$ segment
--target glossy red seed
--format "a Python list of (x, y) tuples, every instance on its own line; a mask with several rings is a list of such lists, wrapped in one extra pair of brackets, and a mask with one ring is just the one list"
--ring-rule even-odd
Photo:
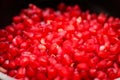
[(9, 53), (10, 53), (12, 57), (14, 57), (20, 54), (19, 53), (19, 52), (17, 48), (13, 47), (14, 48), (9, 48)]
[(47, 80), (46, 75), (43, 73), (37, 73), (36, 78), (38, 80)]
[(21, 66), (24, 67), (28, 65), (29, 63), (29, 58), (25, 56), (21, 56), (20, 63)]
[(54, 9), (50, 8), (41, 9), (36, 6), (32, 4), (30, 4), (28, 9), (24, 9), (19, 13), (21, 14), (14, 17), (13, 16), (13, 21), (11, 25), (7, 25), (5, 29), (0, 29), (0, 65), (1, 65), (0, 69), (3, 73), (7, 73), (8, 75), (16, 78), (16, 79), (20, 78), (22, 80), (94, 80), (99, 80), (97, 79), (104, 80), (109, 80), (114, 79), (120, 77), (120, 71), (119, 67), (120, 61), (119, 57), (120, 49), (120, 29), (119, 31), (120, 23), (120, 19), (118, 18), (111, 17), (107, 17), (107, 15), (103, 13), (98, 14), (100, 15), (95, 14), (91, 14), (88, 10), (84, 12), (83, 13), (78, 5), (71, 6), (67, 6), (63, 3), (62, 3), (58, 6), (58, 10), (56, 12)]
[(28, 27), (32, 27), (33, 23), (34, 22), (30, 19), (26, 19), (25, 21), (24, 19), (24, 25)]
[(39, 64), (42, 66), (47, 66), (48, 63), (47, 58), (48, 57), (43, 56), (38, 59), (39, 60)]
[(10, 61), (9, 66), (10, 69), (16, 69), (16, 65), (15, 61)]
[(68, 72), (67, 68), (63, 67), (60, 68), (63, 70), (59, 70), (58, 73), (61, 77), (68, 77), (69, 76), (69, 72)]
[(9, 42), (12, 42), (13, 39), (13, 35), (9, 34), (7, 38)]
[(7, 68), (5, 69), (9, 69), (10, 64), (9, 66), (10, 61), (9, 60), (5, 60), (3, 64), (2, 63), (2, 67)]
[(74, 55), (74, 60), (79, 62), (83, 61), (84, 55), (85, 57), (85, 52), (83, 51), (79, 52), (75, 52)]
[(15, 29), (18, 30), (22, 30), (26, 27), (21, 23), (19, 23), (15, 25)]
[(6, 37), (8, 33), (7, 32), (6, 30), (2, 29), (0, 29), (0, 37)]
[(56, 68), (51, 67), (53, 66), (48, 66), (47, 71), (48, 69), (47, 73), (48, 71), (47, 75), (48, 73), (48, 78), (50, 79), (54, 79), (57, 75), (57, 73), (55, 69)]
[(9, 46), (10, 45), (6, 42), (0, 42), (0, 53), (6, 52), (8, 50)]
[(116, 70), (113, 68), (108, 68), (107, 72), (108, 76), (112, 79), (114, 79), (117, 74), (117, 70)]
[(101, 13), (102, 14), (99, 14), (98, 18), (98, 22), (103, 23), (104, 23), (106, 19), (106, 15), (105, 15)]
[(26, 42), (22, 42), (20, 46), (20, 48), (27, 49), (28, 47), (28, 43)]
[(80, 63), (77, 65), (77, 69), (80, 70), (85, 70), (85, 71), (89, 70), (89, 66), (85, 63)]
[(72, 60), (69, 55), (65, 54), (64, 54), (62, 59), (62, 63), (65, 65), (71, 65), (72, 64)]
[(13, 26), (9, 25), (10, 26), (6, 26), (6, 29), (9, 33), (14, 34), (15, 32), (15, 30)]
[(74, 72), (73, 80), (77, 80), (81, 79), (81, 77), (78, 71), (76, 69)]
[(3, 64), (5, 60), (1, 55), (0, 58), (0, 64)]
[(16, 78), (20, 79), (18, 78), (24, 78), (26, 74), (26, 69), (24, 67), (20, 67), (22, 68), (19, 68), (17, 72), (16, 77)]
[(90, 69), (89, 73), (91, 77), (95, 77), (97, 72), (97, 70), (95, 69)]
[(26, 69), (26, 75), (31, 78), (32, 77), (34, 77), (36, 73), (36, 72), (33, 68), (29, 67)]
[(38, 15), (34, 14), (35, 15), (32, 15), (31, 19), (37, 22), (40, 21), (40, 17)]
[(13, 77), (17, 74), (17, 70), (12, 70), (10, 71), (9, 71), (8, 75), (12, 77)]
[(106, 73), (102, 71), (98, 71), (97, 74), (98, 79), (105, 79), (107, 77)]
[(71, 32), (75, 30), (75, 29), (73, 25), (69, 25), (65, 27), (65, 30), (69, 32)]
[(19, 16), (14, 16), (13, 18), (13, 22), (17, 23), (21, 22), (21, 17)]

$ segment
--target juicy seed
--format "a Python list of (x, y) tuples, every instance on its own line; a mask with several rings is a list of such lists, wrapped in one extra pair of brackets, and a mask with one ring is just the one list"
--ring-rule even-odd
[(38, 7), (33, 4), (29, 4), (29, 8), (21, 10), (20, 15), (18, 15), (13, 17), (13, 22), (5, 27), (5, 29), (0, 29), (0, 72), (6, 73), (8, 75), (17, 79), (24, 80), (115, 80), (115, 79), (120, 77), (120, 18), (118, 18), (110, 17), (103, 13), (97, 14), (93, 13), (91, 14), (89, 10), (85, 11), (86, 12), (81, 11), (81, 8), (77, 5), (72, 6), (70, 5), (68, 6), (63, 3), (62, 2), (59, 6), (58, 4), (58, 10), (54, 10), (53, 8), (46, 8), (42, 9)]

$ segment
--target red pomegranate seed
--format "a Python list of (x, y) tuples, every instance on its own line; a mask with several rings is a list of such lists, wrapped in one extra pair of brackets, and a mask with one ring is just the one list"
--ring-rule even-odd
[(21, 23), (19, 23), (15, 25), (15, 29), (18, 30), (23, 30), (25, 26)]
[(69, 55), (65, 54), (64, 54), (62, 59), (62, 63), (65, 65), (71, 65), (72, 64), (72, 60)]
[(42, 66), (47, 66), (48, 63), (47, 58), (46, 56), (43, 56), (37, 59), (39, 59), (39, 64)]
[(7, 42), (0, 42), (0, 53), (4, 53), (4, 52), (8, 51), (9, 45)]
[(12, 77), (16, 77), (15, 76), (17, 72), (17, 70), (13, 70), (9, 71), (8, 75)]
[(20, 15), (15, 16), (14, 15), (12, 24), (8, 25), (5, 29), (0, 29), (0, 71), (7, 74), (12, 77), (22, 80), (94, 80), (112, 80), (120, 77), (120, 67), (119, 69), (120, 61), (120, 54), (119, 56), (120, 50), (120, 19), (118, 18), (110, 17), (103, 13), (97, 14), (93, 13), (92, 15), (89, 10), (82, 12), (80, 7), (77, 5), (72, 6), (68, 6), (63, 3), (62, 2), (59, 6), (58, 4), (58, 10), (53, 10), (55, 9), (49, 8), (41, 9), (36, 6), (32, 4), (29, 5), (28, 9), (23, 9), (20, 13)]
[(102, 71), (98, 71), (97, 74), (98, 79), (106, 79), (107, 75), (106, 73)]
[(19, 55), (19, 50), (17, 48), (13, 47), (8, 49), (10, 50), (8, 51), (10, 55), (11, 54), (12, 57), (14, 57)]
[(28, 27), (32, 27), (33, 23), (34, 22), (30, 19), (25, 19), (24, 21), (24, 25)]
[(85, 70), (85, 71), (89, 70), (89, 66), (85, 63), (79, 63), (77, 66), (78, 70)]
[(47, 80), (46, 75), (42, 73), (39, 72), (38, 74), (37, 72), (36, 79), (41, 80)]
[(117, 70), (116, 70), (113, 68), (108, 68), (107, 72), (109, 77), (112, 79), (114, 79), (117, 74)]
[(15, 69), (16, 68), (16, 64), (15, 61), (10, 61), (9, 65), (11, 66), (8, 68)]
[(15, 30), (13, 26), (11, 25), (7, 26), (6, 25), (6, 30), (13, 35), (15, 32)]
[(54, 79), (56, 77), (57, 73), (55, 69), (51, 66), (48, 66), (48, 70), (47, 68), (48, 72), (48, 79)]
[(21, 66), (24, 67), (28, 65), (29, 63), (29, 58), (26, 56), (21, 56), (20, 63)]
[(95, 77), (97, 72), (97, 70), (95, 69), (90, 69), (89, 74), (92, 76), (90, 77)]
[(24, 78), (26, 74), (26, 69), (23, 67), (22, 67), (18, 69), (16, 76), (16, 78)]
[(77, 80), (81, 79), (81, 77), (78, 71), (75, 69), (73, 79)]
[(21, 22), (21, 17), (19, 16), (14, 16), (13, 18), (13, 22), (17, 23)]
[(32, 77), (34, 77), (36, 73), (36, 72), (33, 68), (29, 67), (26, 69), (26, 75), (31, 78)]
[(3, 64), (5, 60), (1, 55), (0, 58), (0, 64)]

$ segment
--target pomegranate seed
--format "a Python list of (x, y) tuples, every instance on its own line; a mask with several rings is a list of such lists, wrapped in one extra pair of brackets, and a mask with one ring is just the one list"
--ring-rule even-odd
[(14, 16), (13, 18), (13, 22), (17, 23), (21, 22), (21, 17), (19, 16)]
[(27, 19), (24, 21), (24, 25), (28, 27), (31, 27), (33, 25), (33, 21), (31, 19)]
[(102, 72), (103, 71), (99, 71), (97, 72), (98, 76), (97, 74), (98, 79), (105, 79), (107, 77), (106, 73)]
[(3, 64), (5, 60), (1, 55), (0, 58), (0, 64)]
[(26, 69), (23, 67), (22, 67), (18, 69), (16, 76), (16, 78), (24, 78), (26, 73)]
[(8, 75), (12, 77), (13, 77), (17, 74), (17, 70), (12, 70), (10, 71), (9, 71)]
[(9, 64), (11, 69), (15, 69), (16, 68), (16, 64), (15, 61), (10, 61), (10, 63)]
[(9, 46), (9, 44), (5, 42), (0, 42), (0, 53), (6, 52), (8, 50)]
[(36, 71), (30, 67), (28, 67), (26, 71), (26, 75), (31, 78), (32, 77), (34, 77), (36, 73)]
[(55, 78), (57, 73), (55, 69), (50, 66), (48, 66), (48, 78), (50, 79), (54, 79)]
[(85, 63), (79, 63), (77, 66), (78, 70), (85, 70), (85, 71), (89, 70), (89, 66)]
[(58, 4), (58, 9), (56, 12), (54, 9), (50, 8), (41, 9), (36, 6), (30, 3), (28, 9), (23, 9), (20, 13), (20, 15), (15, 16), (14, 15), (12, 24), (8, 25), (5, 29), (0, 29), (0, 71), (7, 74), (8, 75), (17, 79), (24, 80), (94, 80), (113, 80), (116, 78), (120, 77), (120, 67), (119, 69), (120, 61), (120, 25), (120, 19), (118, 18), (110, 17), (103, 13), (98, 14), (98, 15), (94, 13), (92, 15), (89, 10), (82, 12), (80, 7), (77, 5), (72, 6), (68, 6), (63, 3), (62, 2), (59, 6)]
[(24, 67), (28, 65), (29, 63), (29, 58), (25, 56), (21, 56), (20, 63), (20, 65)]

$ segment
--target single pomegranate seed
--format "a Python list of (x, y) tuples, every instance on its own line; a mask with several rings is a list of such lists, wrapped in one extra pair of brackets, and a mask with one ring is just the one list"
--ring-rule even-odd
[(8, 68), (15, 69), (16, 68), (16, 64), (15, 61), (10, 61), (9, 65), (11, 66)]
[(79, 63), (77, 66), (78, 70), (85, 70), (85, 71), (89, 70), (89, 66), (85, 63)]
[(29, 63), (29, 58), (26, 56), (21, 56), (20, 63), (20, 65), (24, 67), (28, 65)]
[(35, 21), (40, 21), (40, 19), (38, 15), (35, 14), (30, 18)]
[(2, 29), (0, 31), (0, 37), (6, 37), (8, 33), (7, 32), (6, 30)]
[(62, 63), (65, 65), (71, 65), (72, 63), (72, 61), (69, 55), (65, 54), (63, 56)]
[(19, 56), (19, 52), (17, 48), (13, 47), (14, 48), (9, 48), (9, 52), (12, 56), (13, 57), (17, 56), (18, 54)]
[(36, 73), (37, 72), (33, 69), (34, 68), (28, 67), (26, 71), (26, 75), (31, 78), (32, 77), (34, 77)]
[(19, 23), (15, 25), (15, 29), (18, 30), (23, 30), (25, 26), (21, 23)]
[(106, 16), (105, 15), (101, 13), (100, 15), (99, 13), (98, 20), (100, 23), (104, 23), (106, 19)]
[(42, 73), (37, 73), (36, 78), (39, 80), (47, 80), (46, 75)]
[(108, 68), (107, 72), (109, 77), (112, 79), (114, 79), (117, 74), (117, 70), (116, 70), (113, 68)]
[(13, 22), (17, 23), (21, 22), (21, 17), (19, 16), (14, 16), (13, 18)]
[(31, 19), (27, 19), (24, 21), (24, 25), (28, 27), (32, 27), (33, 23), (33, 22)]
[(6, 25), (6, 29), (9, 33), (14, 34), (15, 32), (15, 30), (13, 26), (11, 25), (7, 26)]
[(97, 73), (97, 77), (100, 79), (105, 79), (107, 77), (106, 73), (102, 72), (103, 71), (98, 71)]
[(17, 70), (12, 70), (10, 71), (9, 71), (8, 75), (12, 77), (13, 77), (17, 74)]
[(5, 42), (0, 42), (0, 53), (6, 52), (8, 50), (9, 46), (9, 44)]
[(97, 70), (95, 69), (90, 69), (89, 74), (92, 76), (90, 77), (95, 77), (97, 72)]
[(47, 68), (48, 72), (48, 78), (50, 79), (54, 79), (56, 77), (57, 73), (55, 69), (53, 68), (51, 67), (53, 66), (48, 66), (48, 70)]
[(42, 66), (47, 66), (48, 62), (47, 59), (48, 58), (43, 56), (39, 58), (39, 64)]
[(0, 58), (0, 64), (3, 64), (5, 60), (1, 55)]
[(78, 71), (76, 70), (75, 69), (73, 79), (77, 80), (81, 79), (81, 77)]
[(10, 64), (9, 66), (10, 61), (9, 60), (5, 60), (3, 64), (2, 63), (2, 67), (7, 68), (5, 69), (9, 69)]
[(24, 78), (26, 73), (26, 69), (23, 67), (22, 67), (18, 69), (16, 76), (16, 78)]

